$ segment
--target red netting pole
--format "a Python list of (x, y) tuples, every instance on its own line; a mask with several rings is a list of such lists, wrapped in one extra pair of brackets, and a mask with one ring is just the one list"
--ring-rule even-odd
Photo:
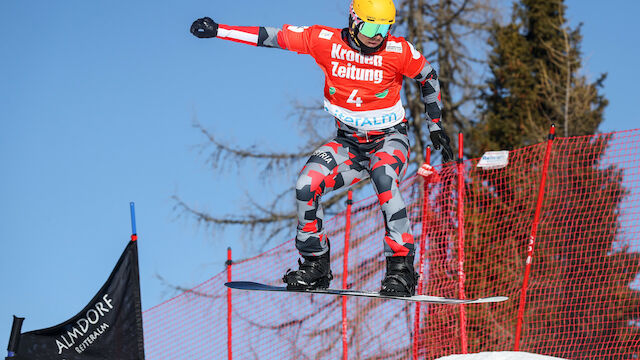
[(544, 161), (541, 179), (540, 181), (534, 220), (531, 229), (527, 252), (525, 271), (520, 298), (517, 321), (514, 350), (519, 352), (520, 341), (526, 301), (526, 294), (531, 270), (531, 266), (534, 250), (536, 236), (544, 197), (546, 180), (548, 172), (548, 168), (553, 141), (555, 137), (555, 126), (552, 124), (549, 134), (544, 157)]
[[(428, 182), (424, 178), (423, 185), (422, 214), (422, 230), (420, 238), (419, 263), (419, 278), (417, 292), (418, 296), (423, 294), (424, 264), (426, 243), (428, 208)], [(415, 308), (414, 325), (413, 348), (413, 359), (418, 360), (418, 343), (420, 328), (420, 318), (421, 304), (417, 301)], [(425, 161), (426, 164), (430, 164), (431, 148), (429, 145), (426, 150)]]
[[(228, 359), (231, 360), (232, 358), (232, 300), (231, 289), (227, 287), (227, 341)], [(232, 264), (232, 258), (231, 249), (229, 246), (227, 249), (227, 259), (226, 263), (227, 273), (227, 282), (232, 282), (232, 274), (231, 270)]]
[[(343, 271), (342, 288), (347, 289), (348, 269), (348, 263), (349, 243), (351, 223), (351, 211), (353, 200), (352, 201), (353, 191), (349, 189), (348, 193), (345, 230), (344, 250), (343, 263)], [(348, 360), (348, 355), (347, 316), (347, 297), (342, 295), (342, 331), (343, 353), (343, 360)]]
[[(457, 163), (458, 185), (458, 204), (457, 211), (458, 233), (458, 253), (459, 299), (465, 299), (465, 290), (464, 285), (465, 281), (464, 264), (464, 175), (463, 152), (463, 137), (462, 133), (458, 133), (458, 156)], [(464, 303), (459, 305), (459, 306), (460, 321), (461, 341), (462, 354), (467, 354), (466, 310)]]

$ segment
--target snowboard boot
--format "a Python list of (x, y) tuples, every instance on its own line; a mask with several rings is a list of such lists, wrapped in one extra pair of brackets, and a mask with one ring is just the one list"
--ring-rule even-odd
[(393, 256), (386, 258), (386, 274), (382, 282), (381, 289), (379, 293), (386, 296), (394, 296), (409, 297), (415, 295), (415, 289), (418, 279), (418, 275), (414, 270), (413, 264), (414, 256)]
[(287, 284), (287, 290), (302, 290), (325, 289), (329, 287), (329, 283), (333, 278), (330, 268), (330, 250), (320, 256), (303, 256), (304, 262), (298, 259), (299, 269), (295, 271), (288, 269), (283, 278), (283, 282)]

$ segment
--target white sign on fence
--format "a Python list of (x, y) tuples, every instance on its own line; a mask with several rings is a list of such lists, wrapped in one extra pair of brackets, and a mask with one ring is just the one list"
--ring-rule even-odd
[(491, 170), (503, 168), (507, 166), (508, 164), (509, 151), (489, 151), (484, 154), (476, 166), (485, 170)]

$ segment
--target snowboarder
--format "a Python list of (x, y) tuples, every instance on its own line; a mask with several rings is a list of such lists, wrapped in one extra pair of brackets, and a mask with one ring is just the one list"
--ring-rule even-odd
[(386, 258), (386, 273), (381, 286), (380, 294), (396, 296), (413, 296), (418, 276), (414, 269), (414, 243), (404, 201), (399, 190), (399, 182), (406, 171), (409, 155), (408, 126), (400, 94), (404, 75), (414, 79), (420, 84), (431, 141), (436, 149), (442, 149), (443, 161), (448, 163), (453, 157), (448, 136), (441, 124), (442, 105), (436, 71), (414, 47), (403, 38), (390, 35), (389, 31), (395, 22), (396, 10), (392, 0), (353, 0), (349, 10), (348, 27), (341, 29), (318, 25), (307, 27), (285, 25), (281, 28), (250, 26), (230, 26), (217, 23), (208, 17), (198, 19), (191, 25), (191, 33), (200, 38), (219, 38), (257, 46), (283, 49), (311, 55), (325, 73), (324, 108), (335, 119), (337, 134), (332, 141), (318, 148), (309, 159), (299, 175), (296, 185), (298, 219), (296, 247), (305, 262), (299, 261), (299, 270), (287, 271), (283, 279), (290, 290), (304, 290), (328, 287), (332, 277), (330, 266), (330, 244), (323, 228), (323, 211), (319, 199), (327, 192), (350, 186), (362, 180), (370, 178), (378, 197), (385, 222), (384, 251)]

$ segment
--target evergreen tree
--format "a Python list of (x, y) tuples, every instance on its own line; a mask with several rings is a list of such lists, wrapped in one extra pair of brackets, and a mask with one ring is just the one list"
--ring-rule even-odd
[[(474, 131), (475, 145), (471, 152), (477, 156), (488, 150), (515, 149), (543, 142), (551, 124), (556, 124), (561, 139), (556, 139), (553, 147), (527, 297), (521, 349), (566, 358), (630, 358), (637, 352), (640, 330), (637, 325), (637, 310), (640, 306), (640, 292), (630, 286), (640, 271), (640, 254), (629, 248), (620, 232), (620, 206), (627, 191), (623, 186), (623, 172), (604, 160), (610, 136), (565, 138), (572, 136), (594, 134), (600, 124), (607, 101), (599, 92), (604, 76), (591, 84), (580, 74), (579, 29), (571, 30), (566, 26), (565, 6), (562, 0), (520, 0), (514, 7), (512, 22), (504, 26), (494, 25), (491, 41), (490, 67), (493, 77), (489, 83), (483, 117)], [(542, 173), (544, 146), (540, 144), (516, 151), (507, 168), (488, 172), (472, 171), (467, 178), (466, 225), (466, 285), (469, 297), (507, 291), (514, 301), (494, 309), (476, 307), (469, 310), (469, 350), (512, 349), (514, 344), (504, 344), (505, 334), (513, 339), (520, 288), (523, 279), (530, 231), (534, 215), (538, 184)], [(487, 274), (497, 274), (492, 282), (487, 282)], [(502, 253), (500, 259), (486, 254)]]
[[(498, 16), (498, 8), (495, 0), (397, 0), (398, 10), (397, 33), (404, 37), (414, 45), (437, 70), (440, 83), (443, 108), (443, 123), (451, 138), (452, 144), (457, 143), (457, 132), (467, 132), (471, 125), (473, 118), (477, 117), (474, 113), (482, 94), (481, 90), (486, 79), (478, 69), (486, 68), (487, 57), (478, 55), (486, 53), (486, 44), (492, 23)], [(418, 164), (422, 163), (429, 136), (424, 119), (424, 106), (420, 96), (420, 89), (414, 81), (406, 81), (404, 88), (404, 94), (407, 101), (408, 119), (412, 133), (412, 156)], [(438, 157), (438, 153), (433, 154)]]
[(493, 77), (488, 84), (482, 119), (477, 123), (472, 135), (475, 146), (470, 150), (474, 158), (489, 150), (512, 149), (537, 143), (543, 140), (551, 124), (556, 124), (560, 136), (572, 136), (594, 134), (603, 119), (603, 112), (608, 102), (599, 92), (607, 75), (602, 75), (593, 83), (579, 73), (581, 66), (580, 42), (581, 36), (579, 27), (573, 30), (568, 27), (565, 16), (566, 7), (562, 0), (524, 0), (514, 4), (511, 23), (503, 26), (494, 24), (490, 41), (492, 48), (489, 64)]

